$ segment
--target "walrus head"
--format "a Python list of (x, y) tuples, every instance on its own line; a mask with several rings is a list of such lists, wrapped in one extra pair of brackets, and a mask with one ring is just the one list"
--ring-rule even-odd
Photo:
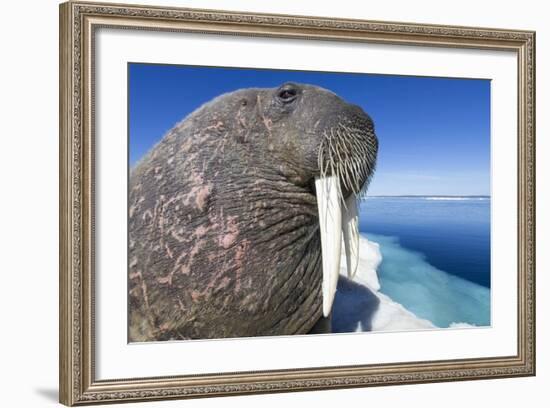
[(339, 274), (341, 250), (341, 230), (346, 253), (348, 275), (353, 277), (357, 269), (359, 252), (358, 211), (358, 200), (364, 194), (375, 169), (378, 146), (373, 121), (359, 106), (347, 103), (334, 93), (316, 86), (292, 83), (286, 83), (277, 88), (265, 90), (257, 94), (257, 108), (269, 133), (280, 135), (269, 148), (281, 163), (280, 171), (289, 181), (301, 186), (309, 185), (317, 199), (321, 237), (323, 274), (323, 313), (325, 317), (329, 315), (335, 294)]
[(334, 298), (339, 271), (342, 235), (347, 257), (348, 274), (353, 275), (358, 264), (358, 200), (364, 193), (375, 168), (378, 145), (372, 120), (360, 107), (348, 103), (332, 92), (313, 85), (286, 83), (276, 88), (267, 89), (249, 88), (222, 95), (205, 104), (173, 128), (131, 171), (129, 205), (129, 279), (130, 339), (208, 338), (307, 333), (322, 314), (328, 317)]

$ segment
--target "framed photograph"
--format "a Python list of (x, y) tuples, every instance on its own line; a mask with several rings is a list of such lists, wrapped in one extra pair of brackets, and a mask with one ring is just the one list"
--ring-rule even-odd
[(535, 32), (524, 31), (141, 6), (70, 2), (60, 5), (60, 402), (72, 405), (523, 376), (535, 375)]

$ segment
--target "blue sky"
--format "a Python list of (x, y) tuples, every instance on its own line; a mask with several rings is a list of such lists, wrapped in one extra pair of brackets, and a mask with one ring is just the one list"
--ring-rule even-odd
[(351, 103), (359, 104), (373, 119), (379, 142), (379, 151), (377, 171), (369, 188), (369, 195), (490, 195), (490, 80), (358, 74), (194, 67), (146, 64), (129, 64), (129, 147), (130, 165), (134, 164), (174, 125), (205, 102), (222, 93), (246, 87), (275, 87), (287, 81), (310, 83), (329, 89)]

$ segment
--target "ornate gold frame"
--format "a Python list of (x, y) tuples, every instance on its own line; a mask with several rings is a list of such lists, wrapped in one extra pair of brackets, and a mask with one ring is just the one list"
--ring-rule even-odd
[[(126, 5), (69, 2), (60, 5), (60, 347), (60, 401), (66, 405), (275, 392), (506, 377), (535, 375), (535, 32), (324, 18)], [(518, 72), (518, 206), (518, 347), (516, 355), (487, 358), (360, 366), (328, 367), (243, 373), (103, 380), (96, 380), (94, 374), (94, 243), (94, 199), (93, 56), (95, 28), (106, 26), (121, 28), (295, 38), (439, 46), (513, 51), (517, 54)]]

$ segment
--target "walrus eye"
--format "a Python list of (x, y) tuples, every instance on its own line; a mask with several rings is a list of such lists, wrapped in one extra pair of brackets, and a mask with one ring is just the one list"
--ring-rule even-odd
[(278, 93), (278, 97), (282, 102), (287, 103), (292, 102), (297, 96), (297, 90), (294, 88), (282, 88)]

